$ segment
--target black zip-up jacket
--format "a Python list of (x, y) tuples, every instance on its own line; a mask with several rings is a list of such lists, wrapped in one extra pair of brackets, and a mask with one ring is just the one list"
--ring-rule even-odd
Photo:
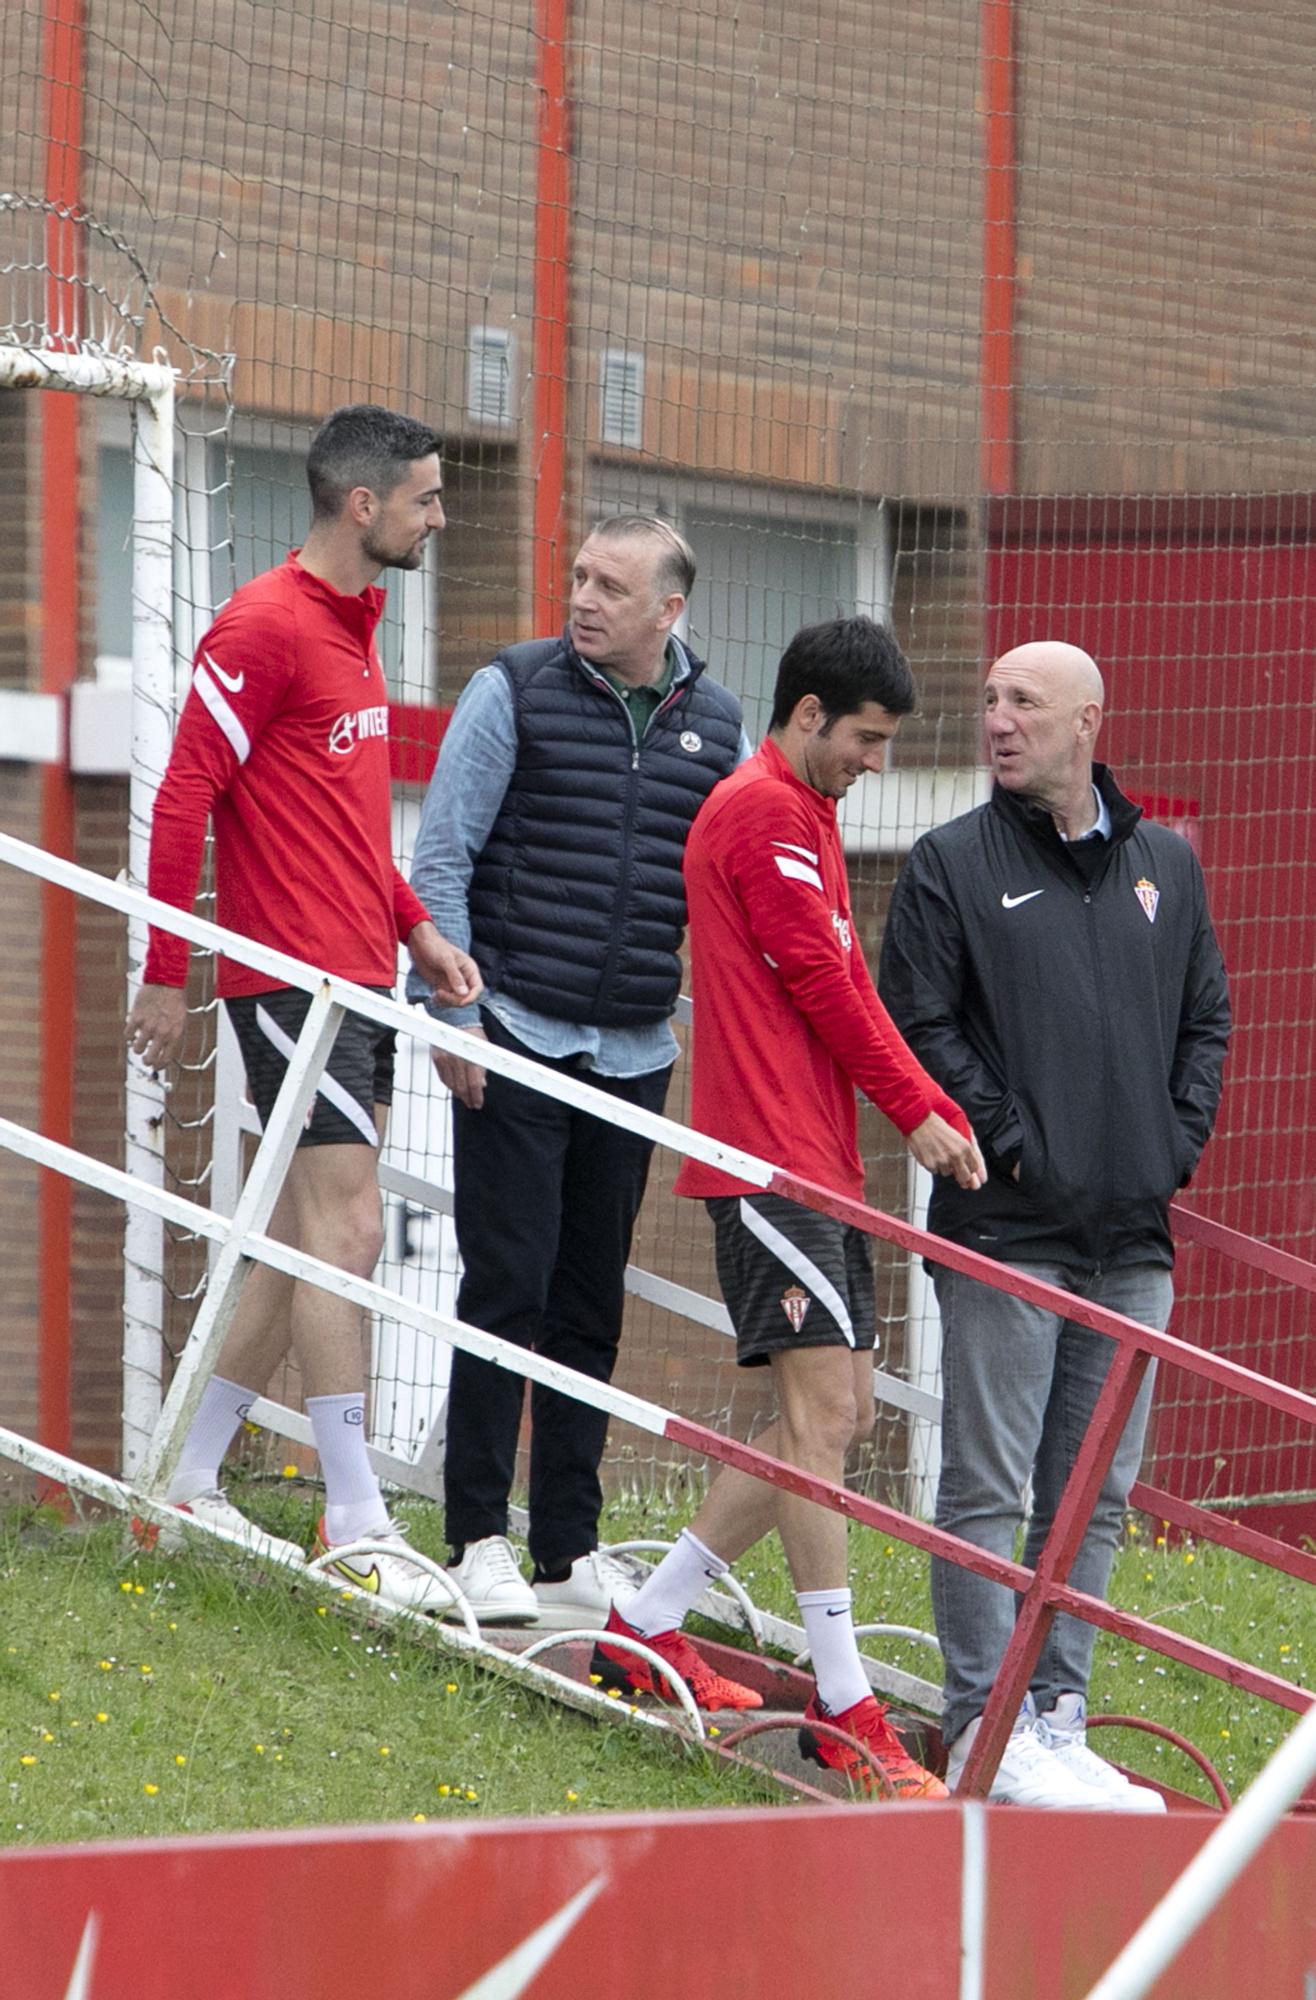
[(1055, 1263), (1086, 1271), (1143, 1263), (1173, 1265), (1168, 1207), (1174, 1192), (1189, 1180), (1215, 1121), (1230, 1027), (1226, 980), (1196, 856), (1182, 837), (1144, 819), (1100, 763), (1092, 774), (1111, 815), (1111, 839), (1084, 866), (1057, 834), (1050, 813), (996, 786), (989, 803), (919, 838), (896, 885), (881, 952), (878, 990), (921, 1063), (969, 1116), (990, 1171), (985, 1188), (969, 1193), (938, 1177), (930, 1201), (929, 1228), (1000, 1261)]

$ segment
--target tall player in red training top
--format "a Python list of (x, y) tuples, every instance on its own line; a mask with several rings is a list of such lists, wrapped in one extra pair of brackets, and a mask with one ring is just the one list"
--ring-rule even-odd
[[(207, 821), (213, 818), (218, 921), (226, 927), (384, 993), (394, 986), (399, 940), (442, 1005), (474, 1000), (482, 982), (472, 959), (445, 942), (392, 862), (387, 690), (373, 639), (385, 601), (374, 581), (384, 568), (416, 569), (429, 536), (444, 527), (438, 439), (429, 427), (375, 405), (338, 409), (316, 432), (306, 464), (314, 517), (303, 548), (232, 595), (199, 645), (192, 684), (153, 814), (148, 884), (152, 894), (189, 911), (196, 895)], [(302, 1552), (263, 1533), (227, 1501), (219, 1485), (221, 1461), (245, 1411), (292, 1345), (327, 1488), (321, 1547), (369, 1537), (388, 1544), (380, 1554), (337, 1564), (348, 1580), (413, 1608), (442, 1611), (448, 1599), (409, 1558), (403, 1531), (390, 1521), (365, 1445), (363, 1325), (359, 1307), (257, 1264), (249, 1272), (214, 1376), (208, 1384), (166, 1497), (259, 1551)], [(270, 1225), (270, 1233), (356, 1275), (371, 1275), (383, 1242), (376, 1160), (392, 1092), (394, 1035), (352, 1014), (344, 1018)], [(263, 1122), (270, 1112), (311, 998), (222, 957), (216, 981), (241, 1045), (251, 1094)], [(152, 930), (142, 985), (127, 1021), (128, 1045), (152, 1068), (170, 1061), (184, 1034), (188, 945), (172, 934)]]
[[(685, 854), (694, 995), (693, 1122), (698, 1129), (847, 1195), (863, 1197), (855, 1092), (858, 1087), (892, 1120), (920, 1164), (973, 1190), (985, 1172), (966, 1119), (910, 1053), (876, 994), (854, 929), (835, 803), (865, 771), (881, 771), (888, 745), (915, 699), (911, 671), (890, 633), (864, 617), (809, 627), (795, 636), (779, 664), (770, 734), (756, 755), (715, 788), (696, 819)], [(866, 1234), (691, 1160), (685, 1162), (675, 1192), (704, 1198), (714, 1222), (719, 1278), (735, 1328), (739, 1364), (772, 1367), (780, 1414), (755, 1443), (770, 1454), (839, 1484), (848, 1448), (873, 1426), (874, 1285)], [(909, 1758), (870, 1691), (853, 1630), (844, 1518), (728, 1468), (720, 1475), (690, 1527), (610, 1630), (641, 1638), (682, 1673), (702, 1706), (757, 1707), (758, 1696), (712, 1672), (678, 1628), (701, 1593), (775, 1523), (784, 1542), (818, 1685), (800, 1736), (803, 1753), (869, 1784), (872, 1768), (849, 1747), (809, 1726), (827, 1720), (865, 1744), (900, 1797), (945, 1797), (945, 1786)], [(635, 1656), (601, 1645), (595, 1659), (607, 1677), (661, 1695), (662, 1683)]]

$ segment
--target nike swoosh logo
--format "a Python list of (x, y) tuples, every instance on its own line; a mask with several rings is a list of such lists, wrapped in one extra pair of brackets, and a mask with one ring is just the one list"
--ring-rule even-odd
[(87, 1916), (77, 1955), (64, 2000), (90, 2000), (91, 1988), (90, 1982), (99, 1930), (99, 1919), (96, 1911), (90, 1911)]
[(1044, 893), (1044, 890), (1037, 890), (1013, 897), (1006, 893), (1002, 893), (1001, 904), (1004, 909), (1011, 910), (1027, 902)]
[(606, 1876), (599, 1875), (518, 1946), (458, 1996), (455, 2000), (517, 2000), (526, 1992), (538, 1973), (606, 1883)]
[(826, 1614), (829, 1618), (846, 1615), (846, 1607), (839, 1608), (827, 1608)]
[(211, 671), (224, 687), (233, 694), (240, 693), (245, 685), (245, 671), (232, 676), (221, 667), (207, 650), (202, 656)]
[(331, 1567), (347, 1580), (363, 1591), (377, 1594), (380, 1589), (380, 1574), (377, 1566), (373, 1565), (366, 1571), (359, 1570), (349, 1561), (335, 1561)]

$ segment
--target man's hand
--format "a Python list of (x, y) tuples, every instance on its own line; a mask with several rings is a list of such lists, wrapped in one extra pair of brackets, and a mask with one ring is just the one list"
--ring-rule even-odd
[(906, 1137), (907, 1147), (918, 1163), (937, 1175), (952, 1175), (962, 1188), (976, 1190), (985, 1184), (987, 1171), (973, 1139), (964, 1139), (958, 1131), (938, 1114), (932, 1113)]
[(427, 920), (414, 927), (407, 939), (407, 947), (417, 974), (429, 985), (435, 1002), (444, 1007), (469, 1004), (479, 998), (483, 981), (474, 960), (466, 953), (448, 942), (431, 921)]
[[(480, 1065), (437, 1048), (432, 1054), (439, 1081), (471, 1111), (479, 1111), (483, 1106), (486, 1070)], [(483, 1028), (475, 1027), (466, 1031), (482, 1040), (488, 1039)]]
[(125, 1036), (129, 1049), (141, 1058), (146, 1067), (152, 1070), (162, 1068), (172, 1059), (182, 1041), (187, 1019), (185, 992), (181, 988), (155, 984), (143, 984), (140, 989), (126, 1020)]

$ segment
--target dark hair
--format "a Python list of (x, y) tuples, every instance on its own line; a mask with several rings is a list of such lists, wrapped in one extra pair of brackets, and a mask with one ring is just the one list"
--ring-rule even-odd
[(696, 577), (695, 557), (690, 546), (670, 522), (657, 515), (638, 513), (608, 517), (591, 528), (589, 539), (626, 539), (641, 535), (656, 539), (662, 546), (662, 555), (656, 570), (655, 580), (663, 596), (675, 591), (688, 599)]
[(350, 490), (361, 485), (383, 499), (400, 483), (412, 463), (441, 450), (441, 439), (431, 427), (379, 405), (357, 404), (337, 408), (322, 422), (311, 441), (306, 466), (315, 520), (335, 518)]
[(910, 666), (890, 631), (863, 615), (829, 621), (800, 630), (790, 642), (779, 664), (774, 693), (771, 726), (779, 729), (787, 723), (799, 702), (810, 693), (818, 699), (830, 724), (838, 718), (857, 712), (867, 702), (877, 703), (893, 715), (905, 715), (915, 706), (915, 688)]

